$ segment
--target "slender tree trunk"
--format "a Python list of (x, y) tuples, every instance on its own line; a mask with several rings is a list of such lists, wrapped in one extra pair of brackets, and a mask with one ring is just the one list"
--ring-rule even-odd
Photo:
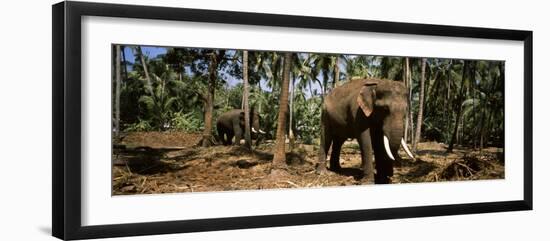
[(462, 114), (462, 107), (463, 95), (464, 95), (463, 91), (465, 84), (467, 76), (469, 73), (470, 62), (467, 60), (464, 61), (461, 85), (459, 92), (459, 96), (455, 104), (455, 108), (457, 111), (453, 134), (452, 134), (449, 146), (447, 152), (453, 152), (453, 151), (455, 140), (459, 137), (457, 136), (458, 132), (458, 126), (459, 126)]
[(149, 74), (147, 65), (143, 55), (142, 50), (140, 46), (139, 45), (136, 49), (141, 61), (144, 71), (146, 79), (146, 88), (149, 94), (152, 95), (153, 95), (153, 93), (152, 82)]
[(427, 59), (426, 58), (422, 58), (421, 69), (420, 91), (419, 102), (419, 107), (417, 119), (416, 133), (413, 146), (413, 150), (415, 153), (417, 149), (417, 145), (420, 139), (423, 115), (424, 90), (425, 80), (425, 71)]
[(116, 64), (117, 60), (116, 53), (116, 45), (112, 45), (111, 48), (111, 77), (111, 107), (112, 105), (111, 114), (111, 123), (112, 135), (116, 134), (115, 131), (115, 122), (116, 118), (115, 115), (116, 109), (115, 105), (116, 93), (113, 92), (116, 87)]
[(280, 169), (286, 166), (285, 148), (286, 116), (288, 110), (288, 95), (290, 74), (290, 70), (292, 58), (292, 53), (286, 51), (284, 59), (283, 82), (281, 88), (281, 96), (279, 102), (278, 124), (277, 128), (276, 137), (275, 151), (272, 165), (273, 169)]
[(340, 77), (339, 59), (340, 59), (339, 55), (335, 57), (334, 74), (334, 84), (333, 89), (339, 85)]
[(121, 46), (122, 61), (123, 65), (122, 68), (122, 72), (124, 75), (123, 79), (126, 80), (128, 79), (127, 66), (126, 64), (127, 62), (124, 50), (125, 50), (125, 47)]
[[(240, 108), (244, 110), (244, 105), (245, 99), (244, 92), (241, 98), (241, 106)], [(228, 95), (227, 101), (227, 105), (229, 105), (229, 97)], [(243, 92), (244, 90), (244, 84), (243, 86)], [(225, 90), (227, 91), (230, 89)], [(244, 70), (244, 67), (243, 68)], [(244, 74), (243, 75), (244, 77)]]
[[(410, 72), (409, 63), (409, 58), (407, 57), (405, 57), (404, 70), (404, 82), (406, 87), (409, 88), (409, 76)], [(410, 104), (410, 97), (408, 97), (408, 111), (409, 113), (407, 113), (405, 123), (405, 128), (404, 139), (407, 143), (408, 140), (409, 126), (409, 114), (411, 110), (412, 110), (412, 106)]]
[(245, 119), (245, 129), (244, 133), (245, 141), (245, 147), (249, 149), (251, 148), (250, 124), (250, 116), (248, 98), (249, 89), (248, 84), (248, 51), (244, 50), (243, 53), (243, 100)]
[(294, 146), (294, 142), (295, 140), (293, 130), (293, 118), (294, 106), (295, 80), (296, 79), (292, 78), (291, 87), (293, 87), (289, 90), (291, 91), (290, 96), (290, 101), (289, 120), (289, 132), (288, 134), (289, 138), (290, 150), (293, 150)]
[(449, 113), (452, 113), (452, 107), (450, 99), (451, 87), (452, 76), (451, 78), (452, 71), (453, 61), (451, 58), (447, 72), (447, 83), (445, 103), (444, 102), (445, 109), (447, 113), (446, 124), (447, 129), (450, 129), (451, 127), (451, 123), (452, 115)]
[[(258, 81), (258, 91), (257, 93), (259, 97), (260, 95), (260, 98), (263, 98), (262, 93), (261, 85), (261, 81), (262, 80)], [(262, 113), (262, 105), (263, 101), (259, 101), (259, 103), (257, 100), (256, 104), (257, 102), (258, 112), (261, 113)]]
[[(410, 127), (409, 130), (410, 143), (414, 143), (415, 141), (414, 130), (415, 130), (413, 114), (412, 105), (412, 100), (409, 100), (409, 106), (411, 106), (409, 109), (409, 119), (408, 117)], [(411, 86), (410, 88), (412, 88)], [(412, 83), (412, 80), (411, 81)]]
[(205, 123), (205, 127), (203, 133), (202, 146), (205, 147), (211, 146), (213, 144), (212, 137), (213, 105), (215, 93), (215, 89), (217, 77), (218, 60), (215, 53), (211, 53), (209, 71), (209, 77), (208, 88), (206, 98), (204, 118)]
[(120, 45), (116, 45), (115, 50), (116, 48), (116, 65), (115, 69), (116, 73), (115, 84), (115, 136), (117, 137), (119, 136), (120, 128), (120, 100), (121, 78), (121, 50)]
[(485, 130), (484, 126), (485, 124), (485, 120), (486, 116), (485, 115), (485, 111), (487, 107), (486, 104), (485, 106), (481, 111), (481, 115), (482, 115), (481, 119), (480, 128), (479, 137), (480, 135), (479, 142), (479, 149), (481, 153), (484, 147), (484, 136)]

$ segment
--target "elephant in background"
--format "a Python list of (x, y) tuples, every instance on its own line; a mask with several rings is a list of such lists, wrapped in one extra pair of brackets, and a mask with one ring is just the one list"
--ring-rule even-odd
[[(233, 137), (235, 137), (235, 145), (239, 144), (241, 139), (244, 139), (245, 122), (244, 119), (244, 110), (240, 109), (234, 109), (224, 113), (220, 115), (217, 121), (217, 129), (219, 140), (225, 145), (231, 145)], [(250, 116), (251, 138), (256, 138), (256, 145), (258, 145), (261, 139), (261, 135), (266, 133), (260, 129), (260, 114), (252, 108), (250, 110)]]
[[(374, 178), (375, 183), (389, 183), (393, 174), (393, 162), (401, 145), (411, 158), (414, 158), (403, 139), (405, 119), (408, 109), (407, 99), (408, 95), (405, 85), (401, 82), (388, 80), (368, 79), (353, 80), (338, 87), (325, 97), (322, 108), (321, 121), (321, 141), (319, 151), (319, 162), (318, 171), (326, 171), (326, 159), (331, 145), (332, 149), (330, 160), (330, 170), (337, 171), (341, 168), (339, 161), (341, 147), (347, 138), (356, 138), (360, 146), (363, 173), (370, 180)], [(376, 176), (373, 170), (373, 151), (375, 159)]]

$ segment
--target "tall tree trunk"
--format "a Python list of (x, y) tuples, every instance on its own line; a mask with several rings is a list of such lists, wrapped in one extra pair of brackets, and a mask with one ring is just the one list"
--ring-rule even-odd
[(213, 143), (212, 137), (213, 105), (215, 93), (215, 89), (217, 78), (218, 59), (215, 53), (210, 54), (209, 79), (204, 114), (205, 127), (203, 133), (202, 146), (205, 147), (211, 146)]
[(411, 140), (409, 141), (412, 143), (414, 143), (415, 139), (414, 131), (415, 129), (414, 125), (413, 108), (412, 109), (413, 104), (412, 100), (413, 96), (413, 87), (412, 72), (410, 67), (409, 65), (408, 75), (409, 73), (408, 84), (409, 82), (408, 88), (409, 86), (409, 107), (410, 105), (409, 112), (409, 124), (410, 126), (409, 131), (410, 131), (409, 135)]
[[(258, 83), (257, 95), (261, 97), (259, 98), (264, 98), (262, 97), (261, 80), (259, 80)], [(258, 112), (261, 113), (262, 113), (262, 105), (263, 101), (260, 101), (256, 100), (257, 105), (258, 109)]]
[(272, 165), (273, 169), (281, 169), (286, 166), (285, 147), (286, 118), (288, 110), (288, 95), (290, 75), (290, 70), (292, 58), (292, 53), (286, 51), (284, 58), (283, 81), (281, 88), (281, 93), (279, 101), (278, 125), (276, 135), (276, 142), (274, 156)]
[(481, 119), (479, 137), (480, 135), (479, 142), (479, 149), (481, 153), (484, 147), (484, 142), (485, 128), (484, 128), (486, 116), (485, 111), (487, 107), (487, 106), (485, 103), (484, 106), (482, 110), (481, 111), (481, 115), (482, 115)]
[[(410, 73), (409, 62), (409, 58), (407, 57), (405, 57), (404, 68), (404, 80), (403, 80), (406, 87), (409, 88), (409, 77)], [(409, 126), (409, 113), (407, 113), (405, 123), (405, 128), (404, 139), (407, 143), (408, 140)], [(410, 104), (410, 96), (408, 99), (408, 110), (409, 112), (412, 110), (412, 106)]]
[(124, 73), (124, 78), (122, 79), (127, 80), (128, 78), (127, 67), (126, 62), (127, 64), (127, 61), (124, 50), (125, 50), (125, 47), (123, 46), (121, 46), (122, 62), (123, 63), (122, 70), (123, 75)]
[(114, 126), (115, 130), (115, 137), (119, 137), (120, 127), (120, 101), (121, 79), (121, 49), (120, 45), (116, 45), (115, 49), (116, 53), (116, 61), (115, 70), (116, 74), (115, 81), (115, 122)]
[(245, 141), (245, 147), (249, 149), (251, 148), (250, 124), (250, 116), (248, 98), (249, 89), (248, 82), (248, 51), (244, 50), (243, 53), (243, 100), (245, 119), (245, 129), (244, 133)]
[(451, 78), (452, 71), (453, 61), (451, 58), (447, 72), (447, 82), (446, 95), (444, 105), (445, 111), (450, 114), (448, 114), (446, 120), (446, 128), (449, 129), (451, 128), (451, 123), (452, 115), (449, 113), (452, 113), (452, 105), (450, 100), (451, 86), (452, 76)]
[(425, 75), (425, 71), (427, 59), (426, 58), (422, 58), (421, 62), (421, 75), (420, 86), (419, 107), (418, 114), (417, 118), (416, 133), (413, 146), (413, 150), (415, 153), (417, 149), (417, 145), (420, 139), (422, 123), (423, 115), (423, 109), (424, 95)]
[(293, 87), (289, 90), (291, 91), (290, 96), (290, 101), (289, 120), (289, 132), (288, 134), (289, 138), (290, 150), (293, 150), (294, 146), (294, 142), (295, 140), (293, 130), (293, 118), (294, 106), (295, 80), (293, 76), (291, 83), (291, 87)]
[(463, 91), (465, 84), (467, 76), (468, 75), (469, 75), (470, 61), (466, 60), (464, 60), (464, 62), (462, 74), (462, 79), (460, 88), (459, 92), (459, 96), (455, 104), (455, 108), (457, 111), (454, 128), (453, 132), (447, 152), (453, 152), (453, 151), (455, 140), (459, 137), (457, 136), (458, 132), (458, 126), (459, 126), (462, 114), (462, 103), (464, 95)]
[(334, 84), (333, 89), (338, 86), (340, 79), (340, 75), (339, 62), (340, 58), (338, 54), (335, 58), (334, 73)]
[(143, 55), (142, 50), (140, 46), (138, 46), (137, 45), (136, 50), (140, 58), (141, 63), (143, 67), (146, 79), (146, 87), (147, 91), (150, 95), (154, 95), (153, 94), (152, 82), (149, 74), (147, 65)]

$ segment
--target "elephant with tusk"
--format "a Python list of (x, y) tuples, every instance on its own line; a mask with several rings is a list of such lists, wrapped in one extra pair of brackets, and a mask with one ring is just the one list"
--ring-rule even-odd
[[(318, 171), (325, 171), (328, 152), (332, 147), (329, 166), (331, 170), (336, 171), (340, 169), (339, 157), (342, 145), (349, 138), (357, 139), (361, 151), (362, 167), (365, 176), (370, 179), (374, 178), (375, 183), (389, 183), (393, 172), (393, 163), (400, 147), (404, 149), (407, 155), (414, 159), (413, 155), (403, 139), (405, 119), (408, 109), (407, 99), (408, 95), (405, 85), (401, 82), (388, 80), (370, 79), (358, 79), (346, 83), (336, 88), (326, 96), (322, 107), (321, 122), (321, 141), (319, 151), (319, 160)], [(373, 156), (375, 160), (376, 175), (374, 175)]]
[[(238, 145), (243, 138), (244, 140), (244, 131), (245, 127), (244, 123), (244, 110), (240, 109), (234, 109), (226, 112), (219, 116), (216, 124), (217, 124), (218, 139), (225, 145), (230, 145), (232, 144)], [(260, 114), (252, 108), (250, 110), (250, 118), (251, 138), (256, 138), (256, 146), (260, 144), (261, 138), (266, 132), (260, 129)], [(235, 142), (233, 143), (233, 137), (235, 137)]]

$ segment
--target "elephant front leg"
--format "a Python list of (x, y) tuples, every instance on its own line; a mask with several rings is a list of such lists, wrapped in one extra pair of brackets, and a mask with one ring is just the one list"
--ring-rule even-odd
[(232, 133), (227, 133), (227, 139), (226, 143), (228, 143), (225, 145), (229, 146), (227, 145), (232, 145), (232, 141), (234, 136)]
[(263, 135), (259, 134), (256, 136), (256, 139), (255, 146), (258, 147), (263, 139), (264, 138)]
[(374, 150), (375, 160), (376, 175), (375, 176), (375, 184), (387, 184), (391, 183), (391, 178), (393, 175), (393, 162), (386, 153), (385, 148), (383, 142), (383, 134), (381, 130), (371, 130), (371, 137), (372, 137), (371, 141), (373, 150)]
[(243, 139), (243, 129), (238, 125), (234, 125), (233, 128), (234, 128), (235, 140), (234, 145), (238, 145), (240, 144), (240, 140)]
[(365, 178), (366, 178), (368, 182), (372, 182), (374, 179), (374, 172), (373, 167), (374, 157), (371, 137), (370, 133), (370, 129), (367, 129), (361, 133), (358, 138), (359, 146), (360, 144), (361, 156), (362, 163), (361, 166), (363, 171), (364, 177)]

